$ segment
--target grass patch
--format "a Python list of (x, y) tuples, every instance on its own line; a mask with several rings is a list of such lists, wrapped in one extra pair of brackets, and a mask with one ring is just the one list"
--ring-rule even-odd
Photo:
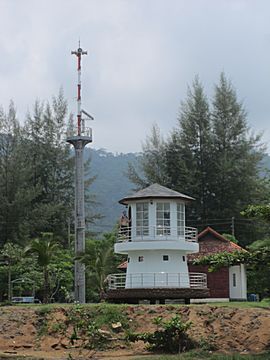
[(47, 315), (52, 312), (52, 307), (48, 305), (43, 305), (36, 309), (35, 311), (38, 317), (37, 324), (37, 334), (38, 338), (48, 334), (48, 322)]
[[(241, 302), (234, 301), (228, 302), (215, 302), (207, 304), (207, 305), (212, 306), (224, 307), (241, 308), (270, 308), (270, 299), (266, 299), (259, 302), (249, 302), (245, 301)], [(195, 305), (191, 305), (193, 306), (197, 306), (197, 304)]]
[(39, 308), (35, 309), (36, 314), (40, 316), (44, 316), (50, 313), (53, 309), (50, 305), (43, 305), (39, 306)]
[[(177, 304), (157, 305), (158, 307), (162, 306), (166, 308), (167, 307), (176, 307), (195, 306), (202, 305), (226, 307), (250, 308), (270, 308), (270, 299), (265, 299), (259, 302), (238, 301), (224, 302), (214, 302), (199, 304), (183, 305), (185, 304)], [(12, 302), (12, 306), (21, 307), (30, 307), (36, 309), (42, 308), (44, 307), (53, 309), (59, 307), (70, 308), (74, 307), (74, 304), (63, 303), (43, 304), (13, 304)], [(87, 304), (79, 305), (86, 308), (91, 308), (93, 309), (101, 307), (107, 307), (113, 309), (124, 309), (128, 306), (124, 304), (110, 304), (106, 303), (98, 304), (89, 303)], [(139, 304), (141, 305), (127, 305), (134, 307), (151, 307), (151, 311), (155, 312), (155, 305), (145, 305)]]
[(64, 335), (67, 329), (67, 325), (63, 322), (55, 322), (57, 323), (53, 323), (48, 330), (48, 333), (51, 334), (59, 334)]
[(134, 360), (205, 360), (241, 360), (269, 360), (270, 358), (270, 353), (261, 354), (257, 355), (251, 355), (245, 354), (247, 355), (233, 354), (229, 355), (219, 354), (214, 354), (207, 352), (190, 351), (190, 352), (185, 353), (178, 355), (160, 355), (141, 357), (135, 357)]
[(126, 314), (126, 310), (127, 306), (125, 305), (108, 304), (104, 303), (106, 304), (100, 304), (91, 306), (89, 310), (90, 313), (92, 318), (95, 322), (98, 327), (102, 327), (106, 326), (110, 328), (113, 323), (121, 322), (122, 326), (124, 329), (128, 327), (128, 319)]
[(39, 338), (48, 334), (48, 324), (47, 319), (43, 318), (41, 319), (39, 319), (37, 327), (37, 334), (38, 338)]
[(111, 325), (114, 323), (120, 322), (124, 329), (128, 328), (129, 324), (126, 312), (127, 305), (106, 304), (102, 304), (80, 305), (76, 305), (67, 310), (67, 314), (71, 322), (77, 321), (81, 318), (85, 319), (89, 322), (94, 321), (97, 327), (103, 328), (105, 327), (111, 330)]

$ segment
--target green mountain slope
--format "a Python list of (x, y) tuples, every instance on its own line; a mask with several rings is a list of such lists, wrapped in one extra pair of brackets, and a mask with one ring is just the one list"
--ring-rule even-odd
[[(95, 195), (97, 203), (95, 206), (95, 212), (99, 212), (103, 217), (102, 219), (96, 221), (96, 225), (91, 225), (89, 230), (94, 232), (101, 233), (111, 230), (118, 220), (124, 207), (118, 203), (119, 200), (132, 192), (134, 187), (125, 174), (127, 171), (128, 163), (137, 164), (141, 153), (125, 153), (114, 154), (103, 149), (86, 148), (85, 156), (91, 158), (90, 172), (90, 176), (98, 176), (90, 188), (91, 193)], [(266, 155), (262, 161), (260, 171), (262, 176), (266, 175), (268, 168), (270, 171), (270, 156)]]
[(99, 149), (87, 148), (85, 154), (87, 159), (90, 155), (91, 161), (90, 170), (92, 176), (98, 176), (89, 189), (96, 197), (97, 204), (95, 210), (104, 216), (101, 220), (97, 220), (95, 226), (91, 226), (93, 231), (99, 232), (110, 231), (118, 220), (124, 207), (118, 203), (120, 199), (131, 193), (134, 186), (125, 175), (128, 167), (128, 163), (136, 164), (140, 155), (139, 153), (115, 154), (108, 152), (104, 149)]

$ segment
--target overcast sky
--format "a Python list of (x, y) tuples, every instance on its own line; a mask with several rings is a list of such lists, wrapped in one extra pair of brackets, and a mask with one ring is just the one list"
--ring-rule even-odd
[(0, 0), (0, 104), (7, 110), (10, 99), (14, 100), (21, 121), (24, 121), (26, 111), (32, 108), (35, 99), (50, 100), (62, 85), (71, 112), (76, 112), (76, 57), (70, 55), (70, 50), (77, 50), (79, 37), (83, 49), (88, 51), (88, 56), (83, 56), (82, 81), (82, 94), (83, 108), (96, 118), (91, 124), (93, 131), (93, 148), (104, 148), (114, 152), (132, 152), (141, 150), (141, 143), (149, 132), (152, 124), (156, 121), (165, 137), (175, 125), (180, 102), (185, 99), (187, 86), (192, 83), (194, 76), (198, 74), (210, 99), (213, 94), (213, 84), (218, 81), (220, 72), (224, 71), (233, 84), (248, 113), (248, 120), (251, 128), (257, 131), (264, 131), (264, 142), (270, 142), (269, 116), (270, 112), (270, 1), (254, 0), (88, 0)]

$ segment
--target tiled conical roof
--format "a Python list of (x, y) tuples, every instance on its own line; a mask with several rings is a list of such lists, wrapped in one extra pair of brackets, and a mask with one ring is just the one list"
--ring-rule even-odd
[(187, 201), (195, 200), (195, 199), (187, 195), (178, 192), (167, 188), (156, 183), (155, 183), (135, 193), (120, 200), (119, 203), (126, 205), (128, 202), (137, 200), (142, 199), (181, 199)]

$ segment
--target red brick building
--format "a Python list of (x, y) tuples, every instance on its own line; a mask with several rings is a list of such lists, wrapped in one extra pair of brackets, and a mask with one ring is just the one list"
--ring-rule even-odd
[(208, 272), (208, 266), (193, 265), (192, 262), (195, 258), (226, 251), (226, 252), (245, 251), (240, 246), (230, 241), (210, 227), (208, 227), (198, 235), (199, 249), (199, 253), (188, 255), (188, 267), (190, 272), (198, 272), (207, 274), (207, 285), (210, 291), (210, 298), (220, 300), (246, 300), (247, 291), (246, 270), (244, 264), (223, 268), (215, 272)]

